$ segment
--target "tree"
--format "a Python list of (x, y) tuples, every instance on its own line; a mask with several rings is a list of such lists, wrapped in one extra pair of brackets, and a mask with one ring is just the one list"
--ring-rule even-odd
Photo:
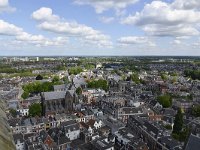
[(158, 98), (158, 102), (165, 108), (171, 107), (172, 103), (172, 99), (170, 95), (166, 94), (166, 95), (159, 96)]
[(131, 75), (131, 80), (133, 81), (137, 84), (141, 83), (140, 82), (140, 80), (138, 74), (135, 73)]
[(40, 91), (37, 92), (41, 93), (39, 92), (44, 92), (53, 91), (53, 85), (57, 84), (57, 82), (55, 83), (49, 82), (45, 82), (39, 86), (40, 90)]
[(181, 109), (179, 109), (175, 117), (173, 129), (173, 133), (178, 134), (182, 131), (183, 125), (183, 115), (181, 111)]
[(43, 80), (43, 76), (39, 75), (36, 77), (36, 80)]
[(39, 103), (33, 103), (33, 104), (29, 106), (29, 116), (33, 117), (37, 116), (41, 116), (42, 110), (41, 104)]
[(200, 105), (197, 105), (193, 107), (192, 110), (192, 115), (196, 117), (200, 117)]
[(167, 75), (164, 73), (163, 74), (162, 72), (161, 77), (165, 82), (167, 79)]
[(76, 90), (77, 95), (81, 95), (82, 93), (82, 88), (80, 87), (79, 86)]
[(98, 89), (98, 88), (102, 89), (106, 91), (108, 91), (109, 85), (108, 87), (108, 82), (106, 80), (100, 79), (96, 81), (96, 80), (89, 81), (88, 84), (89, 89), (90, 88), (94, 88)]
[(13, 117), (15, 118), (17, 115), (17, 111), (15, 109), (11, 108), (10, 107), (9, 112), (12, 116)]
[(86, 63), (85, 65), (85, 69), (90, 70), (95, 68), (95, 65)]
[(52, 80), (53, 83), (59, 82), (60, 80), (59, 76), (54, 76)]
[(168, 125), (163, 126), (168, 130), (171, 130), (172, 128), (172, 126), (168, 124)]
[(174, 75), (172, 79), (172, 83), (178, 82), (177, 81), (177, 77), (175, 76)]
[(73, 67), (69, 69), (69, 74), (71, 75), (72, 74), (76, 75), (83, 71), (84, 70), (80, 67)]
[(67, 66), (62, 65), (58, 65), (55, 69), (59, 71), (64, 70), (68, 69), (65, 67)]
[(62, 79), (65, 84), (69, 83), (69, 79), (67, 77), (63, 77)]
[(190, 133), (190, 129), (186, 127), (182, 129), (184, 130), (181, 132), (180, 131), (179, 137), (179, 141), (185, 142), (187, 139)]
[(24, 92), (21, 97), (24, 99), (28, 98), (29, 94), (37, 94), (41, 92), (46, 92), (53, 91), (53, 85), (57, 85), (62, 83), (61, 82), (57, 82), (57, 79), (54, 79), (54, 82), (44, 82), (42, 83), (37, 81), (35, 82), (24, 85), (22, 87), (24, 91)]
[(26, 91), (25, 90), (21, 96), (23, 99), (27, 99), (29, 96), (29, 92)]
[(199, 81), (200, 79), (200, 70), (188, 70), (188, 69), (184, 71), (185, 76), (192, 78), (194, 80), (198, 79)]

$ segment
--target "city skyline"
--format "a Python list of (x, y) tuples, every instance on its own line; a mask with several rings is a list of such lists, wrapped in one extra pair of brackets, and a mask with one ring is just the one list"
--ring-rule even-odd
[(1, 46), (0, 51), (0, 56), (60, 56), (64, 55), (85, 56), (98, 55), (105, 56), (109, 55), (116, 56), (138, 56), (147, 55), (188, 56), (200, 56), (200, 51), (198, 50), (200, 43), (199, 35), (200, 13), (200, 1), (196, 0), (191, 1), (183, 0), (167, 0), (163, 1), (149, 0), (102, 0), (101, 2), (97, 0), (62, 0), (58, 1), (42, 0), (0, 0), (0, 42)]

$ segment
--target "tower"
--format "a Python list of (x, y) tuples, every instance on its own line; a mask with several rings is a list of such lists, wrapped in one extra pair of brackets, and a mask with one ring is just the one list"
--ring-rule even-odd
[(65, 97), (65, 110), (68, 112), (72, 112), (73, 110), (73, 99), (74, 101), (73, 93), (72, 95), (70, 91), (67, 91)]

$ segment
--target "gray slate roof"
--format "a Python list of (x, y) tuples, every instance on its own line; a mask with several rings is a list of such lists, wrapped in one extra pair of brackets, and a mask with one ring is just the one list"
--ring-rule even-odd
[(196, 136), (192, 134), (190, 136), (187, 144), (185, 150), (199, 150), (200, 148), (200, 137)]
[(58, 91), (54, 92), (43, 92), (43, 93), (45, 100), (52, 100), (61, 99), (65, 98), (66, 91)]
[(13, 136), (15, 144), (17, 144), (18, 139), (19, 140), (21, 144), (22, 143), (24, 142), (23, 137), (24, 136), (20, 133), (18, 134), (14, 134)]
[(63, 84), (59, 85), (54, 85), (54, 91), (66, 89), (67, 88), (66, 84)]
[(181, 148), (181, 144), (180, 143), (169, 136), (166, 136), (161, 138), (159, 140), (157, 140), (163, 144), (165, 144), (166, 147), (171, 150), (171, 149), (180, 148)]

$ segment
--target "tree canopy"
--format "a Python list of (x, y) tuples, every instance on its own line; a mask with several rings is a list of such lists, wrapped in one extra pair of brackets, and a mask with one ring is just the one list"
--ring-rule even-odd
[(173, 129), (173, 133), (178, 134), (182, 131), (183, 125), (183, 115), (181, 111), (181, 109), (179, 109), (175, 117)]
[(62, 65), (58, 65), (55, 69), (59, 71), (65, 71), (67, 69), (66, 66)]
[(178, 140), (184, 142), (186, 141), (190, 133), (190, 129), (188, 127), (184, 127), (183, 120), (183, 115), (181, 109), (179, 109), (175, 117), (173, 129), (172, 134), (173, 137)]
[(196, 117), (200, 117), (200, 105), (197, 105), (193, 107), (192, 110), (192, 115)]
[(41, 116), (42, 110), (41, 104), (39, 103), (33, 103), (33, 104), (29, 106), (29, 116), (33, 117), (37, 116)]
[(44, 92), (53, 91), (53, 87), (54, 83), (52, 82), (44, 82), (42, 83), (37, 81), (37, 82), (30, 83), (25, 85), (22, 87), (24, 91), (24, 92), (21, 97), (24, 99), (28, 98), (28, 97), (30, 93), (37, 94), (41, 92)]
[(140, 82), (139, 75), (137, 73), (133, 73), (131, 76), (131, 80), (137, 84), (141, 83)]
[(170, 95), (166, 94), (166, 95), (159, 96), (158, 98), (158, 102), (165, 108), (171, 107), (172, 103), (172, 99)]
[(24, 91), (22, 95), (20, 96), (24, 99), (25, 99), (29, 97), (29, 92), (28, 91)]
[(95, 65), (94, 64), (90, 64), (86, 63), (85, 65), (85, 69), (90, 70), (90, 69), (94, 69), (95, 67)]
[(60, 80), (59, 76), (54, 76), (52, 80), (53, 83), (56, 83), (60, 81)]
[(67, 77), (63, 77), (62, 79), (65, 84), (69, 83), (69, 79)]
[(15, 118), (17, 115), (17, 111), (15, 109), (11, 108), (10, 107), (9, 112), (12, 116), (13, 117)]
[(69, 69), (69, 74), (71, 75), (72, 74), (76, 75), (83, 71), (84, 70), (80, 67), (73, 67)]
[(166, 81), (168, 77), (167, 76), (165, 73), (161, 73), (161, 78), (165, 81)]
[(199, 81), (200, 79), (200, 70), (185, 70), (184, 72), (185, 76), (192, 78), (194, 80), (198, 79)]
[(81, 95), (82, 93), (82, 88), (80, 87), (79, 86), (76, 90), (77, 95)]
[(88, 88), (94, 88), (98, 89), (98, 88), (102, 89), (106, 91), (108, 90), (108, 82), (106, 80), (100, 79), (98, 80), (93, 80), (88, 82)]

